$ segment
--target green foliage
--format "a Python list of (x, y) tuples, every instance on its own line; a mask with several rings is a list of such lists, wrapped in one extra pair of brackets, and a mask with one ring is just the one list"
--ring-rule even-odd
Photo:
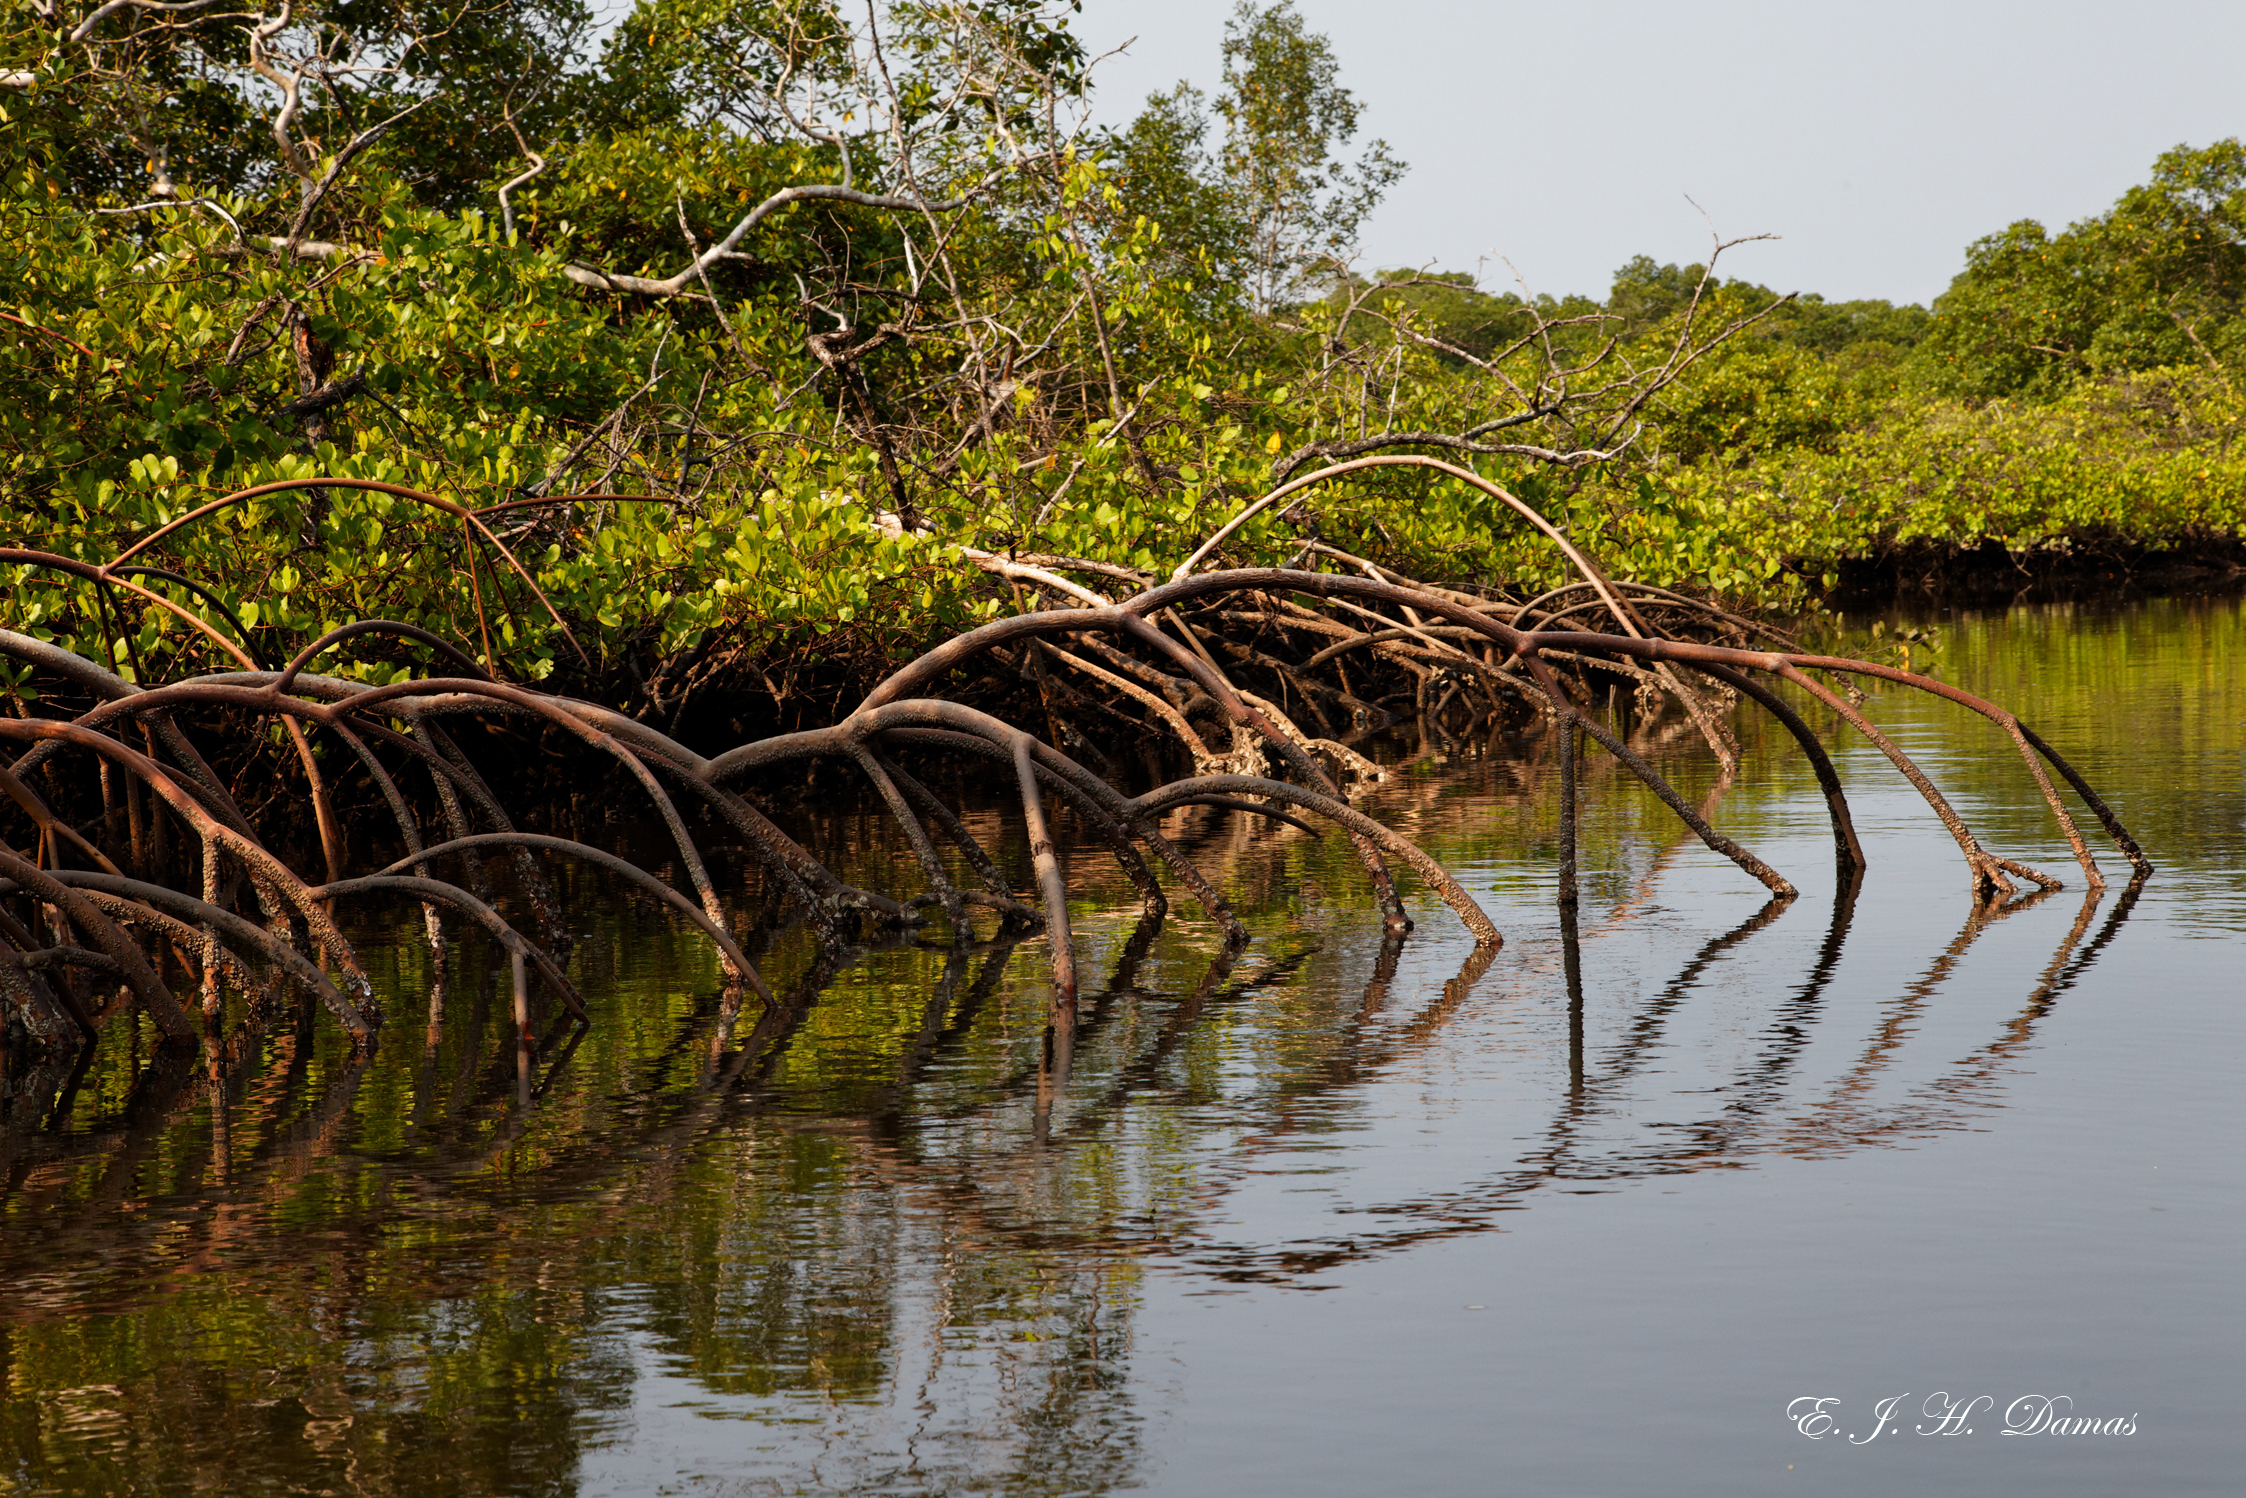
[(1922, 347), (1922, 371), (1942, 391), (1974, 398), (2049, 395), (2082, 378), (2198, 363), (2237, 374), (2246, 363), (2246, 145), (2232, 137), (2201, 150), (2180, 146), (2158, 158), (2151, 182), (2126, 192), (2112, 210), (2053, 235), (2029, 219), (1971, 245), (1966, 268), (1936, 305), (1934, 322)]
[[(641, 681), (718, 652), (753, 662), (789, 650), (869, 668), (1021, 600), (960, 560), (956, 547), (1052, 554), (1161, 573), (1283, 473), (1387, 432), (1468, 433), (1440, 451), (1506, 484), (1623, 574), (1753, 599), (1799, 601), (1851, 560), (1924, 546), (2054, 551), (2238, 534), (2241, 231), (2246, 155), (2236, 142), (2173, 152), (2110, 214), (2052, 238), (2031, 224), (1981, 242), (1935, 317), (1918, 308), (1795, 297), (1640, 256), (1601, 300), (1491, 294), (1460, 273), (1388, 271), (1274, 313), (1257, 310), (1351, 233), (1396, 169), (1377, 146), (1353, 167), (1336, 159), (1359, 122), (1329, 45), (1285, 6), (1237, 11), (1227, 38), (1224, 149), (1209, 151), (1209, 104), (1181, 86), (1113, 136), (1077, 130), (1062, 115), (1085, 62), (1062, 13), (1015, 1), (899, 9), (881, 44), (812, 0), (643, 0), (594, 56), (573, 0), (464, 19), (402, 77), (321, 83), (298, 123), (324, 152), (423, 83), (493, 70), (517, 86), (422, 109), (356, 159), (306, 217), (306, 258), (276, 252), (303, 207), (302, 180), (249, 146), (274, 120), (223, 28), (161, 27), (121, 12), (84, 69), (36, 27), (0, 35), (0, 69), (38, 72), (39, 88), (0, 95), (0, 496), (12, 543), (95, 562), (233, 490), (314, 477), (401, 485), (482, 510), (526, 575), (440, 509), (340, 485), (280, 491), (196, 522), (145, 558), (204, 586), (137, 581), (268, 660), (357, 615), (409, 620), (530, 673)], [(1287, 563), (1316, 539), (1431, 580), (1542, 589), (1565, 567), (1539, 533), (1462, 485), (1389, 469), (1326, 485), (1231, 537), (1228, 561)], [(171, 610), (47, 570), (14, 568), (5, 619), (151, 677), (218, 650)], [(593, 273), (663, 278), (780, 190), (848, 179), (865, 190), (962, 203), (924, 213), (818, 197), (765, 216), (677, 297), (612, 294)], [(428, 18), (338, 6), (300, 19), (379, 46)], [(417, 662), (411, 650), (369, 637), (322, 666), (383, 680)], [(133, 213), (155, 164), (209, 203)], [(549, 164), (512, 191), (513, 235), (494, 209), (533, 149)], [(314, 415), (299, 404), (327, 379), (365, 384)], [(636, 496), (544, 508), (519, 501), (585, 490)]]
[(832, 84), (847, 76), (847, 38), (832, 5), (773, 0), (638, 0), (609, 36), (600, 61), (598, 94), (583, 109), (588, 133), (672, 129), (699, 133), (720, 122), (746, 134), (771, 136), (775, 116), (768, 92), (788, 67)]
[(1249, 244), (1246, 228), (1205, 144), (1210, 124), (1205, 95), (1183, 81), (1166, 93), (1153, 94), (1128, 129), (1110, 143), (1107, 155), (1120, 214), (1160, 227), (1159, 267), (1165, 275), (1199, 281), (1214, 292), (1237, 283), (1246, 266)]
[(2246, 452), (2235, 443), (2246, 409), (2236, 388), (2202, 369), (2156, 371), (2081, 386), (2054, 403), (1978, 406), (1952, 399), (1902, 399), (1819, 446), (1777, 448), (1730, 470), (1712, 464), (1665, 474), (1657, 491), (1721, 549), (1752, 560), (1738, 571), (1779, 565), (1805, 585), (1828, 583), (1844, 562), (1912, 550), (1938, 554), (1996, 546), (2020, 561), (2041, 554), (2126, 555), (2246, 532)]
[[(1738, 468), (1770, 454), (1798, 450), (1828, 451), (1838, 439), (1882, 418), (1901, 391), (1901, 351), (1880, 340), (1866, 340), (1827, 354), (1795, 336), (1798, 327), (1784, 316), (1791, 304), (1747, 336), (1708, 360), (1665, 396), (1651, 444), (1658, 459), (1697, 467)], [(1728, 286), (1711, 299), (1717, 317), (1742, 311), (1750, 301)]]
[[(18, 264), (16, 316), (45, 334), (11, 339), (22, 355), (0, 364), (0, 470), (18, 543), (93, 561), (230, 489), (319, 475), (415, 486), (474, 507), (519, 497), (640, 382), (667, 341), (658, 387), (688, 400), (717, 357), (711, 327), (650, 321), (616, 325), (558, 276), (554, 255), (501, 245), (488, 219), (407, 211), (386, 223), (378, 263), (330, 281), (310, 310), (312, 333), (368, 378), (374, 396), (363, 421), (312, 451), (280, 407), (290, 393), (291, 353), (268, 303), (292, 289), (292, 274), (253, 256), (229, 272), (207, 268), (224, 232), (181, 221), (145, 246), (42, 204), (46, 178), (19, 160), (1, 214)], [(968, 619), (974, 607), (956, 583), (935, 594), (936, 553), (918, 542), (871, 537), (856, 503), (870, 465), (810, 434), (760, 448), (748, 488), (692, 508), (623, 504), (575, 510), (567, 523), (534, 524), (515, 544), (540, 587), (598, 648), (644, 639), (657, 656), (691, 648), (711, 625), (749, 613), (775, 629), (882, 619), (921, 629), (933, 618)], [(279, 493), (202, 521), (167, 546), (163, 562), (202, 583), (273, 652), (359, 614), (400, 617), (464, 641), (490, 638), (498, 654), (542, 675), (567, 647), (495, 556), (465, 568), (459, 523), (396, 497), (338, 489)], [(204, 645), (158, 606), (136, 607), (122, 637), (68, 578), (15, 569), (11, 620), (130, 667)], [(705, 418), (772, 417), (769, 394), (754, 390), (704, 407)], [(645, 440), (634, 456), (675, 470), (694, 461), (686, 445)], [(204, 613), (204, 601), (179, 591), (177, 601)], [(771, 327), (735, 324), (752, 341)]]
[[(1583, 311), (1597, 310), (1616, 320), (1619, 336), (1637, 342), (1657, 341), (1699, 303), (1700, 309), (1736, 314), (1777, 300), (1771, 289), (1737, 280), (1710, 279), (1705, 265), (1661, 265), (1641, 254), (1618, 269), (1605, 307), (1584, 306)], [(1893, 351), (1910, 351), (1925, 337), (1931, 314), (1916, 305), (1899, 307), (1877, 299), (1833, 302), (1810, 292), (1795, 295), (1774, 308), (1756, 337), (1828, 356), (1871, 345)]]
[(1350, 248), (1360, 225), (1405, 169), (1376, 138), (1352, 164), (1334, 154), (1355, 136), (1361, 106), (1338, 81), (1339, 65), (1327, 37), (1308, 31), (1287, 0), (1261, 8), (1251, 0), (1239, 0), (1226, 28), (1223, 50), (1225, 87), (1215, 106), (1226, 125), (1221, 164), (1248, 241), (1253, 301), (1266, 309), (1293, 293), (1306, 273)]
[[(1529, 333), (1534, 325), (1519, 296), (1486, 294), (1467, 273), (1390, 271), (1381, 272), (1374, 287), (1344, 284), (1327, 297), (1327, 307), (1340, 311), (1356, 293), (1371, 291), (1370, 300), (1386, 313), (1407, 315), (1418, 328), (1445, 347), (1437, 352), (1449, 362), (1456, 363), (1460, 354), (1486, 360)], [(1597, 314), (1601, 309), (1588, 299), (1574, 298), (1564, 302), (1545, 297), (1537, 307), (1548, 319)], [(1357, 328), (1361, 320), (1352, 315), (1344, 327)]]

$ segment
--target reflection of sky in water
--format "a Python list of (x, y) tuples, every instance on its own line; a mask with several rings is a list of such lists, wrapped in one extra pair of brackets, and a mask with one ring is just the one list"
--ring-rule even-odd
[[(1942, 674), (2016, 705), (2102, 787), (2163, 868), (2120, 922), (2121, 888), (2090, 903), (2024, 772), (1962, 714), (1883, 692), (1870, 709), (1927, 767), (1988, 844), (2076, 886), (1974, 921), (1955, 848), (1875, 752), (1835, 744), (1873, 867), (1852, 910), (1836, 903), (1826, 822), (1806, 769), (1761, 736), (1715, 820), (1803, 887), (1785, 909), (1594, 764), (1588, 776), (1581, 938), (1572, 964), (1552, 905), (1550, 768), (1486, 762), (1394, 777), (1367, 807), (1428, 844), (1486, 902), (1508, 945), (1479, 973), (1453, 918), (1423, 899), (1415, 936), (1388, 952), (1346, 862), (1194, 812), (1201, 853), (1265, 910), (1252, 948), (1224, 963), (1187, 909), (1132, 958), (1133, 912), (1086, 913), (1079, 936), (1087, 996), (1062, 1058), (1042, 1028), (1042, 954), (873, 953), (790, 1026), (720, 1032), (704, 959), (644, 920), (597, 926), (577, 960), (629, 1000), (569, 1058), (527, 1120), (515, 1117), (490, 994), (463, 984), (431, 1058), (398, 1021), (363, 1076), (279, 1040), (231, 1097), (227, 1151), (192, 1092), (167, 1133), (120, 1127), (164, 1100), (125, 1074), (92, 1078), (72, 1135), (24, 1152), (0, 1224), (9, 1383), (0, 1471), (60, 1489), (233, 1472), (364, 1491), (1291, 1492), (2216, 1492), (2238, 1455), (2224, 1390), (2239, 1332), (2233, 1249), (2246, 1214), (2235, 1089), (2246, 707), (2235, 679), (2240, 610), (2195, 611), (2160, 604), (2067, 638), (1949, 623)], [(1781, 1417), (1795, 1394), (1837, 1395), (1851, 1416), (1881, 1396), (2072, 1393), (2085, 1413), (2138, 1413), (2137, 1438), (2076, 1443), (1905, 1435), (1868, 1450), (1802, 1440)], [(1664, 759), (1696, 800), (1712, 782), (1688, 742)]]

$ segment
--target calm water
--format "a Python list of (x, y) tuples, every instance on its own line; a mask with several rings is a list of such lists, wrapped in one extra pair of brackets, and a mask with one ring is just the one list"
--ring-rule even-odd
[[(1572, 951), (1551, 901), (1557, 771), (1548, 761), (1406, 744), (1367, 806), (1427, 846), (1484, 901), (1509, 940), (1486, 967), (1435, 901), (1407, 942), (1385, 949), (1343, 844), (1184, 812), (1176, 824), (1252, 913), (1255, 943), (1228, 957), (1192, 909), (1145, 927), (1094, 854), (1076, 858), (1086, 996), (1073, 1035), (1045, 1032), (1044, 947), (869, 951), (829, 976), (784, 940), (764, 955), (776, 983), (818, 996), (775, 1022), (725, 1019), (707, 947), (582, 885), (574, 968), (600, 1023), (543, 1054), (523, 1105), (498, 985), (470, 945), (425, 1036), (430, 970), (405, 921), (364, 928), (394, 1015), (373, 1061), (351, 1067), (325, 1027), (262, 1037), (213, 1087), (201, 1066), (142, 1072), (122, 1045), (75, 1077), (14, 1077), (0, 1140), (0, 1492), (1565, 1494), (2236, 1493), (2246, 1173), (2239, 1074), (2246, 1036), (2246, 613), (2225, 599), (1941, 619), (1937, 669), (2018, 708), (2102, 787), (2161, 868), (2143, 888), (2092, 898), (1996, 733), (1928, 701), (1880, 693), (1872, 705), (1994, 849), (2060, 874), (2071, 888), (1978, 918), (1947, 836), (1873, 751), (1833, 738), (1873, 865), (1854, 904), (1837, 898), (1821, 802), (1785, 739), (1750, 728), (1748, 766), (1728, 788), (1690, 740), (1660, 748), (1664, 768), (1805, 892), (1782, 909), (1599, 764), (1588, 769), (1585, 898)], [(806, 833), (868, 883), (909, 860), (871, 816), (833, 814)], [(2022, 1396), (2070, 1396), (2073, 1416), (2133, 1418), (2133, 1435), (2002, 1434)], [(1813, 1441), (1786, 1414), (1799, 1398), (1832, 1399), (1833, 1434)], [(1939, 1432), (1930, 1395), (1971, 1411)]]

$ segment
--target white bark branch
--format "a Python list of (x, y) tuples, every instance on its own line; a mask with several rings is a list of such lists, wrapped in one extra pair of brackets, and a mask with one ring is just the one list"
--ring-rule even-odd
[(805, 185), (781, 189), (757, 205), (733, 227), (730, 233), (673, 276), (660, 279), (606, 272), (577, 261), (564, 266), (564, 274), (572, 281), (592, 288), (674, 298), (685, 293), (710, 267), (735, 255), (737, 245), (756, 224), (781, 208), (805, 200), (840, 201), (866, 207), (909, 212), (950, 212), (966, 206), (973, 193), (946, 202), (928, 203), (919, 198), (867, 193), (841, 185)]
[(97, 208), (93, 212), (106, 216), (120, 216), (163, 209), (184, 208), (207, 208), (224, 221), (232, 231), (236, 244), (242, 244), (244, 239), (239, 223), (222, 205), (209, 198), (198, 197), (185, 199), (165, 198), (119, 208)]
[(109, 16), (123, 10), (138, 10), (162, 13), (180, 13), (201, 11), (216, 3), (220, 0), (180, 0), (176, 3), (164, 3), (160, 0), (108, 0), (82, 20), (68, 36), (68, 42), (74, 45), (82, 42)]
[[(1049, 589), (1088, 607), (1112, 607), (1113, 600), (1038, 566), (1023, 563), (967, 545), (954, 543), (953, 548), (960, 556), (982, 570), (1010, 581), (1031, 583)], [(871, 529), (889, 539), (903, 539), (913, 533), (896, 513), (883, 511), (872, 516)]]
[(505, 113), (506, 121), (524, 157), (532, 163), (528, 169), (507, 181), (496, 192), (502, 212), (503, 229), (511, 242), (514, 238), (515, 228), (510, 196), (513, 190), (531, 181), (544, 171), (549, 162), (546, 157), (530, 148), (514, 118), (510, 100)]
[(293, 134), (294, 122), (300, 107), (302, 83), (311, 66), (310, 60), (300, 63), (291, 74), (284, 74), (274, 66), (267, 53), (267, 46), (291, 21), (291, 7), (285, 0), (278, 14), (264, 20), (249, 31), (248, 62), (251, 69), (282, 93), (282, 108), (272, 122), (271, 131), (286, 170), (292, 175), (307, 182), (311, 179), (311, 168)]

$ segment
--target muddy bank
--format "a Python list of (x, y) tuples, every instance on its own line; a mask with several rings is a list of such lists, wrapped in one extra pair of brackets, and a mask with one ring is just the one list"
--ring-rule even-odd
[(1846, 613), (1892, 606), (1914, 607), (2001, 602), (2118, 601), (2131, 598), (2230, 591), (2246, 583), (2246, 541), (2234, 535), (2208, 535), (2148, 546), (2118, 540), (2085, 543), (2067, 551), (2014, 551), (1993, 540), (1971, 549), (1920, 543), (1840, 564), (1837, 584), (1821, 602)]

